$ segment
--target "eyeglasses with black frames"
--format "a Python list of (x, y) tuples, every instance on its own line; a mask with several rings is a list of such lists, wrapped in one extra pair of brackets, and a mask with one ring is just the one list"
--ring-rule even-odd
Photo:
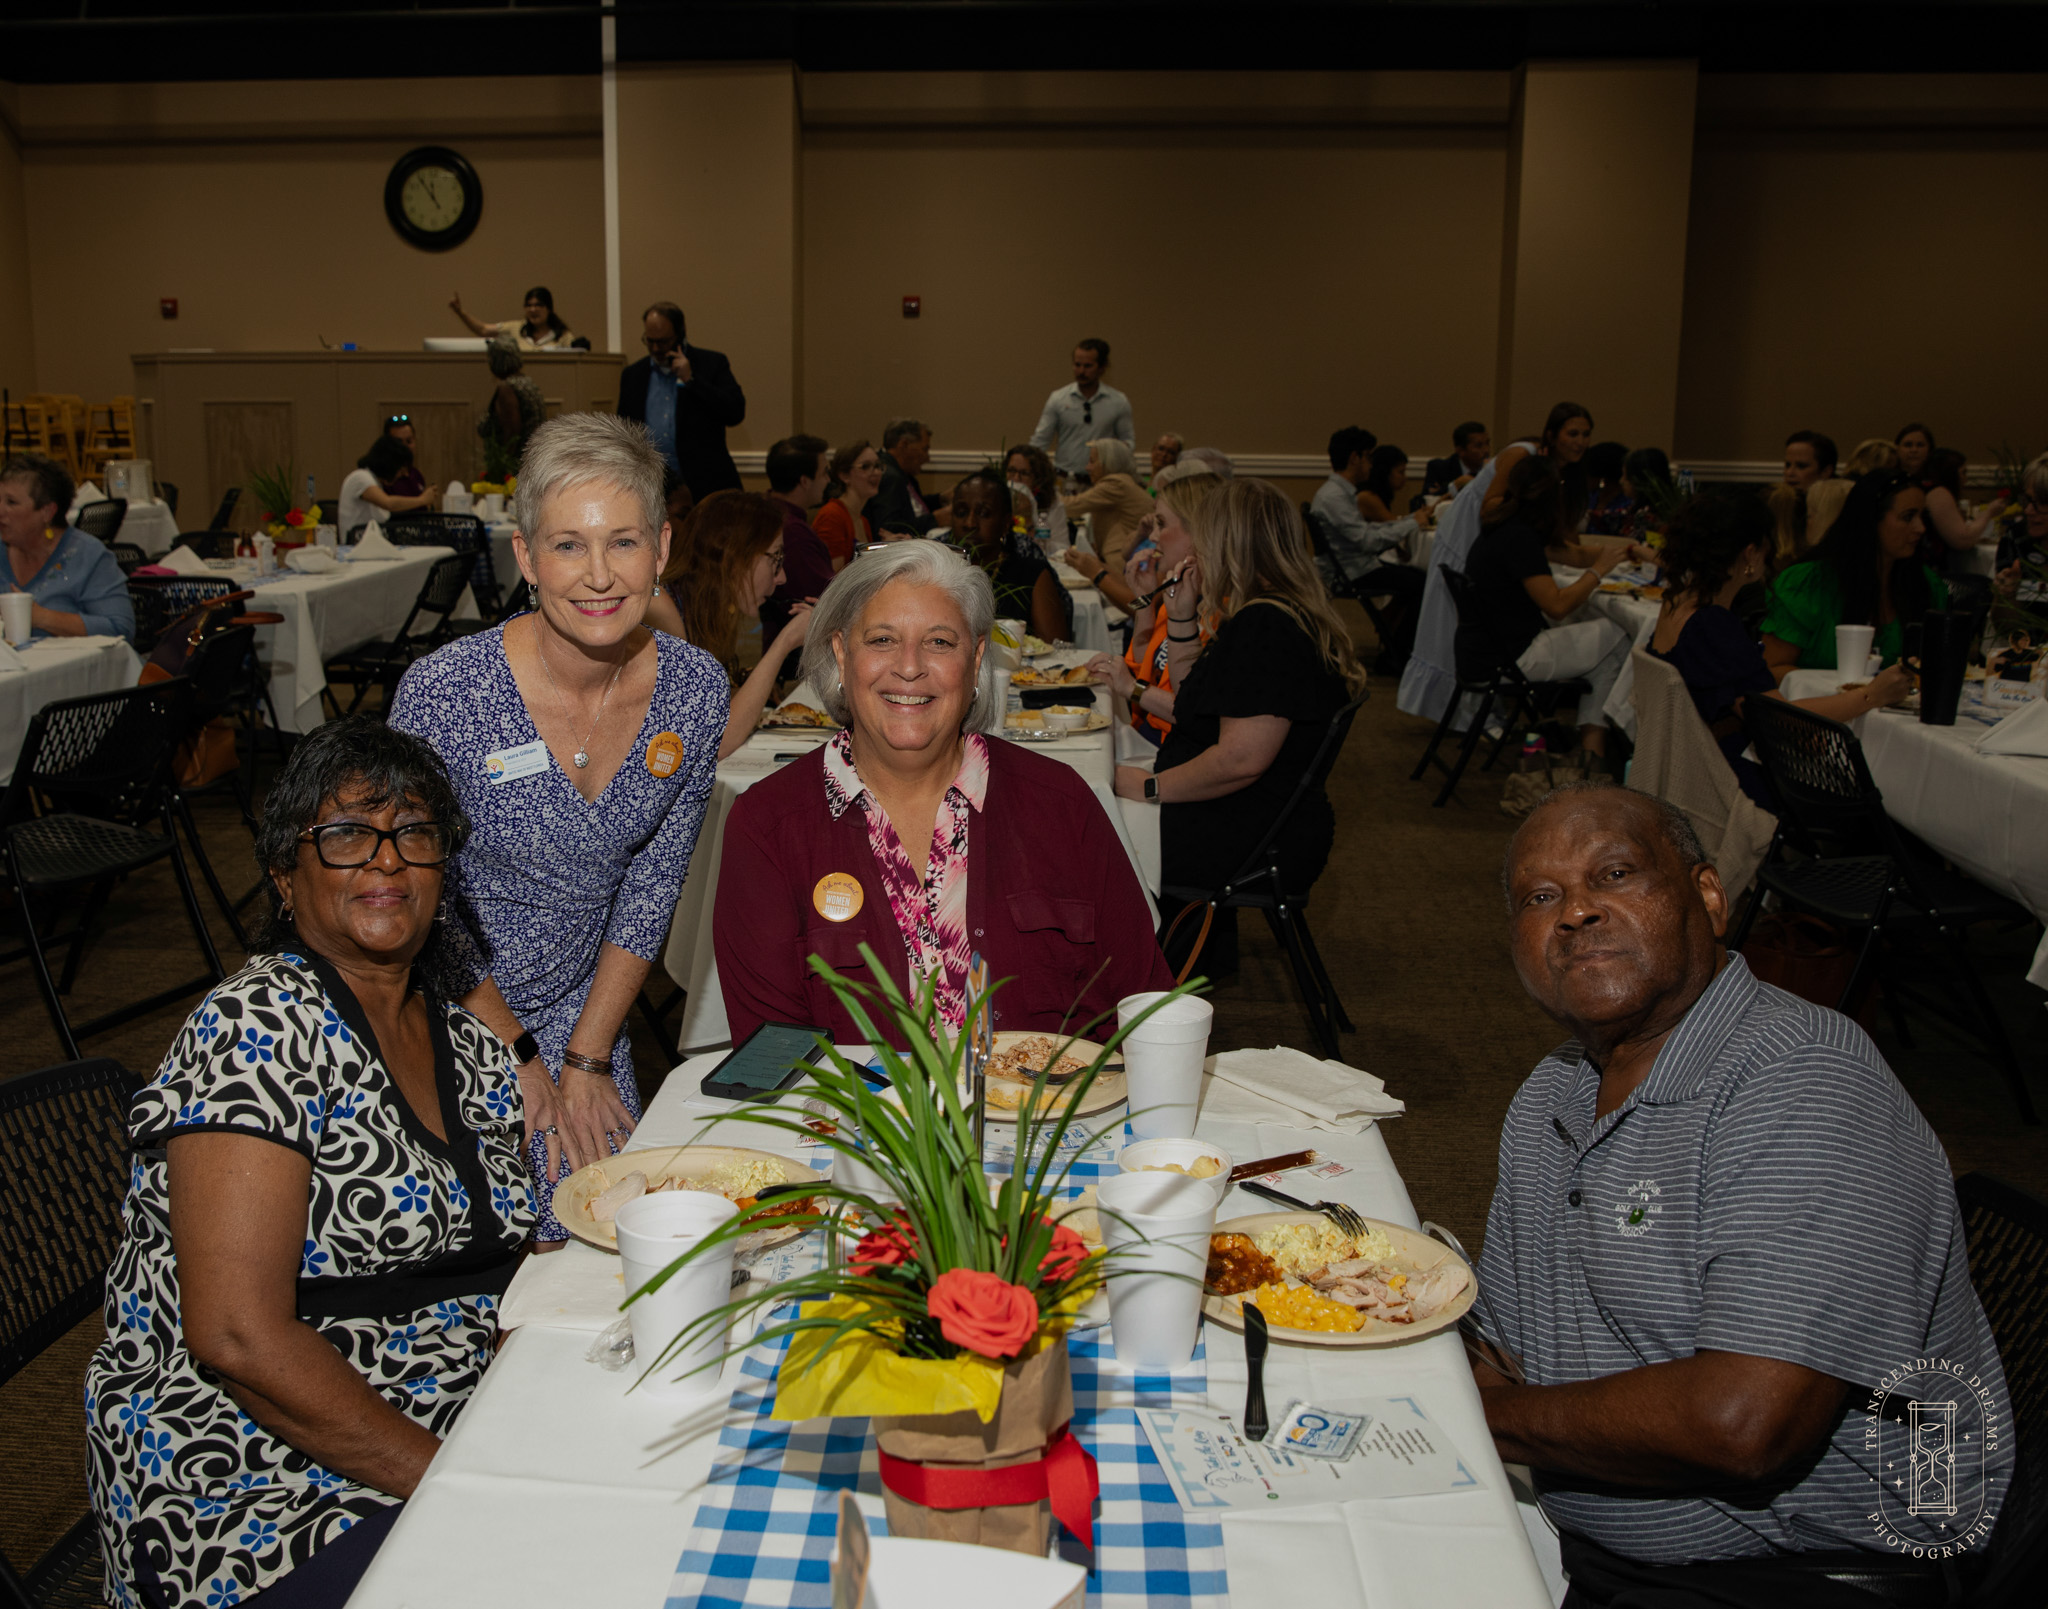
[(319, 825), (299, 834), (299, 842), (311, 841), (322, 864), (331, 869), (355, 869), (372, 863), (379, 855), (386, 839), (393, 843), (401, 860), (410, 865), (428, 867), (443, 865), (451, 856), (451, 835), (446, 825), (436, 822), (409, 823), (387, 831), (362, 823), (341, 822)]

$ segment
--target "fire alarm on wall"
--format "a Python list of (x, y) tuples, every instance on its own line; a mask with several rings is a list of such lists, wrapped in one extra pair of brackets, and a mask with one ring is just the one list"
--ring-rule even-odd
[(921, 311), (921, 296), (915, 295), (905, 295), (902, 299), (902, 313), (905, 318), (919, 318)]
[(160, 311), (161, 317), (168, 320), (178, 318), (178, 299), (174, 297), (160, 298)]

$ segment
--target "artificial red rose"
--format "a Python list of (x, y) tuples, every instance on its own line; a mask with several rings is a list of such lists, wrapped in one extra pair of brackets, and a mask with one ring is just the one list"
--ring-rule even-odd
[(1078, 1233), (1063, 1223), (1054, 1225), (1051, 1245), (1039, 1265), (1040, 1276), (1049, 1282), (1067, 1279), (1080, 1269), (1090, 1254), (1089, 1246)]
[(930, 1286), (926, 1306), (946, 1339), (967, 1350), (989, 1358), (1014, 1356), (1030, 1343), (1039, 1328), (1039, 1311), (1033, 1293), (988, 1272), (962, 1269), (947, 1270)]
[(847, 1259), (848, 1271), (857, 1276), (866, 1275), (878, 1269), (901, 1266), (915, 1259), (916, 1243), (908, 1219), (899, 1213), (886, 1225), (865, 1235), (857, 1244)]
[(304, 523), (304, 515), (301, 510), (293, 509), (286, 516), (285, 523), (296, 528)]

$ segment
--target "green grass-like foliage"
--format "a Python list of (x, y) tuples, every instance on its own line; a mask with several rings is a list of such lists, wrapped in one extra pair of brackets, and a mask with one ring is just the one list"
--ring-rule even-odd
[[(1074, 1152), (1055, 1167), (1063, 1140), (1096, 1077), (1134, 1027), (1171, 999), (1198, 991), (1206, 979), (1178, 987), (1107, 1040), (1101, 1054), (1069, 1080), (1050, 1114), (1039, 1115), (1046, 1080), (1041, 1072), (1018, 1126), (1017, 1168), (992, 1195), (974, 1133), (971, 1101), (963, 1092), (968, 1034), (952, 1035), (940, 1017), (931, 980), (907, 998), (864, 943), (860, 954), (876, 982), (861, 983), (812, 956), (809, 963), (838, 998), (890, 1081), (895, 1101), (869, 1089), (862, 1070), (818, 1035), (827, 1062), (807, 1069), (814, 1087), (805, 1092), (822, 1114), (766, 1104), (737, 1111), (721, 1121), (750, 1123), (821, 1141), (839, 1154), (858, 1158), (886, 1181), (898, 1201), (886, 1203), (839, 1184), (820, 1182), (810, 1193), (825, 1205), (808, 1214), (775, 1218), (772, 1198), (721, 1226), (627, 1298), (628, 1306), (697, 1257), (770, 1223), (821, 1226), (847, 1252), (871, 1225), (902, 1219), (915, 1245), (915, 1258), (899, 1266), (856, 1275), (836, 1257), (817, 1270), (741, 1296), (688, 1325), (646, 1369), (650, 1373), (703, 1333), (716, 1331), (756, 1310), (851, 1297), (863, 1305), (853, 1316), (797, 1313), (764, 1327), (753, 1339), (766, 1342), (809, 1330), (831, 1330), (817, 1357), (854, 1332), (873, 1331), (904, 1356), (945, 1359), (962, 1350), (942, 1336), (925, 1303), (932, 1282), (951, 1268), (985, 1271), (1035, 1293), (1042, 1332), (1046, 1313), (1104, 1276), (1099, 1256), (1060, 1279), (1041, 1274)], [(1104, 1013), (1061, 1041), (1052, 1065), (1111, 1014)], [(893, 1050), (879, 1028), (889, 1023), (908, 1048)], [(837, 1132), (820, 1136), (807, 1124), (821, 1115)]]
[(249, 475), (247, 486), (265, 522), (282, 521), (293, 508), (301, 506), (301, 496), (304, 482), (294, 465), (287, 463)]

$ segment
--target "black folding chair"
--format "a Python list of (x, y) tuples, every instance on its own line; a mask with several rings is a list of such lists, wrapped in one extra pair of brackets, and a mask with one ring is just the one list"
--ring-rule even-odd
[(260, 893), (265, 881), (262, 876), (238, 899), (230, 901), (211, 865), (190, 809), (191, 800), (225, 783), (253, 842), (259, 827), (253, 812), (250, 780), (245, 778), (243, 755), (253, 776), (257, 735), (263, 729), (261, 715), (268, 702), (267, 680), (255, 653), (255, 625), (242, 624), (211, 632), (192, 649), (185, 664), (185, 679), (192, 685), (190, 738), (196, 745), (215, 722), (223, 722), (236, 736), (236, 763), (215, 780), (190, 786), (175, 784), (174, 805), (204, 878), (239, 945), (246, 951), (249, 944), (237, 913)]
[(415, 661), (450, 639), (450, 619), (468, 585), (472, 556), (456, 552), (433, 562), (408, 615), (393, 639), (369, 642), (325, 664), (326, 687), (321, 696), (337, 718), (343, 713), (333, 689), (338, 682), (354, 688), (354, 696), (345, 713), (355, 713), (371, 686), (382, 686), (386, 712), (404, 671)]
[[(44, 707), (29, 725), (10, 785), (0, 803), (6, 869), (26, 947), (1, 959), (30, 958), (53, 1025), (68, 1055), (78, 1057), (79, 1041), (218, 983), (225, 975), (199, 905), (176, 831), (170, 773), (175, 749), (189, 730), (191, 684), (180, 677), (134, 688), (55, 702)], [(72, 989), (88, 938), (117, 881), (166, 857), (171, 861), (189, 921), (207, 966), (205, 975), (74, 1026), (59, 998)], [(57, 934), (58, 907), (53, 903), (39, 917), (37, 903), (82, 886), (87, 890), (69, 936)], [(47, 949), (61, 942), (68, 947), (61, 980), (51, 977)], [(160, 830), (152, 833), (141, 824), (153, 820)]]
[(455, 622), (453, 630), (482, 629), (496, 623), (503, 610), (503, 595), (495, 570), (493, 548), (486, 525), (476, 516), (467, 514), (415, 511), (393, 516), (385, 528), (388, 539), (401, 546), (447, 546), (474, 559), (469, 584), (480, 618), (473, 622)]
[(242, 488), (238, 485), (228, 487), (210, 524), (210, 530), (223, 531), (230, 529), (230, 522), (241, 495)]
[(1984, 1172), (1973, 1172), (1958, 1179), (1955, 1186), (1966, 1238), (1970, 1276), (1999, 1352), (2012, 1407), (2012, 1438), (2019, 1458), (2016, 1475), (1985, 1552), (1986, 1573), (1970, 1601), (1981, 1609), (2017, 1609), (2041, 1602), (2040, 1582), (2048, 1567), (2048, 1203)]
[[(1447, 566), (1438, 566), (1459, 620), (1454, 643), (1455, 690), (1410, 779), (1421, 780), (1433, 765), (1447, 774), (1433, 805), (1440, 808), (1448, 802), (1482, 738), (1490, 716), (1497, 712), (1501, 725), (1481, 769), (1491, 770), (1510, 734), (1550, 719), (1565, 699), (1589, 695), (1591, 686), (1581, 678), (1533, 683), (1513, 661), (1481, 641), (1474, 625), (1476, 589), (1469, 576)], [(1454, 763), (1446, 764), (1437, 753), (1469, 698), (1479, 701), (1460, 742)]]
[[(1964, 929), (1977, 922), (2004, 921), (2032, 925), (2029, 910), (1935, 861), (1927, 851), (1909, 843), (1887, 813), (1857, 737), (1849, 727), (1783, 700), (1752, 697), (1745, 701), (1744, 726), (1780, 800), (1780, 824), (1757, 876), (1757, 886), (1729, 943), (1739, 951), (1768, 891), (1790, 905), (1862, 934), (1861, 952), (1837, 1008), (1852, 1016), (1876, 977), (1882, 944), (1934, 934), (1937, 952), (1952, 960), (1975, 1020), (1954, 1010), (1945, 998), (1917, 989), (1914, 977), (1888, 976), (1883, 990), (1902, 1038), (1906, 1037), (1898, 1002), (1907, 999), (1979, 1039), (1999, 1064), (2026, 1123), (2039, 1122), (2013, 1046), (1964, 944)], [(1804, 852), (1799, 860), (1788, 859), (1788, 847)]]
[(115, 541), (108, 544), (110, 550), (113, 554), (119, 567), (124, 575), (129, 575), (137, 568), (149, 562), (148, 556), (139, 545)]
[(233, 558), (237, 538), (233, 532), (224, 528), (193, 532), (181, 532), (173, 546), (184, 546), (201, 559), (218, 559)]
[[(0, 1079), (0, 1151), (14, 1180), (36, 1180), (34, 1186), (0, 1191), (0, 1385), (14, 1376), (103, 1306), (105, 1274), (122, 1237), (121, 1209), (129, 1177), (127, 1109), (142, 1080), (112, 1060), (98, 1057)], [(89, 1510), (23, 1572), (0, 1555), (0, 1604), (11, 1609), (41, 1609), (102, 1603), (103, 1573), (96, 1525)]]
[(152, 652), (171, 623), (193, 607), (237, 590), (237, 583), (229, 578), (201, 577), (136, 576), (127, 576), (127, 590), (135, 616), (135, 647), (145, 658)]
[(1350, 598), (1358, 601), (1372, 623), (1384, 652), (1393, 640), (1392, 628), (1380, 605), (1397, 590), (1383, 579), (1384, 563), (1362, 578), (1352, 579), (1345, 576), (1322, 522), (1310, 503), (1302, 502), (1300, 508), (1318, 571), (1332, 598)]
[(106, 542), (111, 543), (122, 525), (127, 507), (127, 499), (104, 499), (82, 505), (71, 523), (81, 530)]
[(171, 516), (175, 519), (177, 513), (179, 497), (179, 490), (176, 484), (159, 479), (156, 484), (158, 493)]
[[(1301, 806), (1324, 787), (1363, 701), (1363, 697), (1344, 706), (1332, 717), (1313, 760), (1256, 847), (1229, 881), (1214, 890), (1165, 885), (1161, 894), (1189, 905), (1228, 909), (1260, 909), (1289, 960), (1313, 1034), (1326, 1057), (1339, 1056), (1338, 1031), (1353, 1032), (1353, 1026), (1326, 971), (1305, 917), (1309, 890), (1286, 888), (1281, 870), (1281, 847)], [(1210, 917), (1203, 916), (1204, 934)]]

